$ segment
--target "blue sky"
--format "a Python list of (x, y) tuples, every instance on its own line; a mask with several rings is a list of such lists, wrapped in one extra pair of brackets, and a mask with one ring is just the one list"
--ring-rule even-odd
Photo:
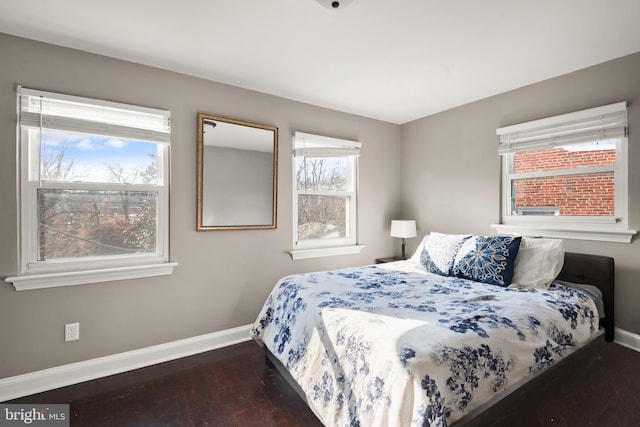
[(74, 181), (109, 182), (114, 182), (114, 178), (107, 165), (122, 167), (124, 176), (133, 177), (137, 171), (143, 171), (153, 160), (149, 154), (157, 154), (157, 145), (152, 143), (107, 137), (47, 130), (43, 132), (41, 152), (43, 159), (50, 159), (59, 153), (63, 146), (67, 147), (64, 158), (64, 162), (74, 161), (69, 180)]

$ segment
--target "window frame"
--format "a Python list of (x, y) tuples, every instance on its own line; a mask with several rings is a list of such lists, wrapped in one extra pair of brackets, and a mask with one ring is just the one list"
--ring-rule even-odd
[[(170, 112), (131, 105), (23, 88), (17, 86), (17, 120), (18, 212), (19, 276), (4, 279), (13, 284), (16, 290), (34, 289), (146, 277), (171, 274), (177, 264), (169, 261), (169, 210)], [(155, 252), (40, 260), (39, 214), (38, 193), (40, 189), (107, 191), (143, 191), (156, 193), (156, 247)], [(156, 166), (158, 175), (156, 184), (138, 184), (75, 182), (41, 180), (39, 167), (40, 143), (30, 136), (30, 129), (71, 131), (93, 136), (97, 135), (138, 140), (156, 144), (157, 150)], [(21, 102), (23, 96), (74, 102), (84, 104), (91, 108), (111, 108), (124, 110), (126, 115), (146, 115), (166, 121), (166, 125), (162, 130), (156, 125), (138, 125), (134, 123), (115, 124), (91, 118), (91, 111), (85, 116), (54, 116), (50, 121), (47, 113), (24, 112)], [(39, 114), (39, 128), (34, 122)]]
[[(357, 222), (358, 214), (359, 156), (361, 144), (358, 142), (299, 132), (295, 132), (293, 139), (292, 171), (293, 193), (293, 250), (289, 251), (293, 259), (315, 258), (316, 257), (359, 253), (364, 246), (358, 244), (358, 233)], [(300, 195), (335, 196), (343, 196), (349, 198), (347, 209), (346, 227), (350, 235), (339, 238), (298, 240), (298, 203)], [(305, 189), (299, 190), (297, 184), (297, 168), (296, 161), (298, 157), (327, 158), (345, 158), (347, 167), (347, 190), (313, 190)]]
[[(499, 151), (502, 166), (501, 175), (502, 192), (501, 203), (501, 223), (491, 225), (500, 233), (589, 240), (620, 242), (629, 243), (636, 231), (628, 228), (629, 215), (628, 184), (628, 165), (627, 106), (626, 101), (609, 105), (496, 129), (500, 138)], [(610, 216), (599, 216), (519, 215), (512, 212), (513, 183), (518, 179), (553, 177), (599, 173), (614, 172), (614, 214)], [(515, 153), (520, 152), (580, 144), (586, 142), (594, 142), (604, 139), (616, 141), (616, 161), (614, 165), (594, 166), (580, 166), (572, 168), (533, 172), (513, 173)]]

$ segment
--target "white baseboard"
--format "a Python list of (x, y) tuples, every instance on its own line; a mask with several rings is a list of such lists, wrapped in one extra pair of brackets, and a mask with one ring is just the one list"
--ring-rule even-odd
[[(250, 340), (249, 332), (252, 325), (245, 325), (239, 327), (122, 353), (56, 367), (17, 376), (0, 379), (0, 402), (78, 383), (124, 372), (236, 344)], [(621, 329), (615, 328), (615, 342), (629, 348), (640, 352), (640, 335)]]
[(637, 351), (640, 351), (640, 335), (618, 328), (615, 328), (614, 342)]
[(245, 325), (239, 327), (140, 349), (70, 364), (6, 378), (0, 380), (0, 402), (78, 383), (124, 372), (184, 357), (228, 346), (250, 340), (249, 332), (252, 325)]

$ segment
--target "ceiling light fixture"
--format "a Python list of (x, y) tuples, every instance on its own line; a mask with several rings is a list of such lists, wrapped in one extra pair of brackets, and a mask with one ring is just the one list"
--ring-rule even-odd
[(332, 9), (336, 9), (343, 8), (347, 6), (354, 1), (352, 0), (317, 0), (321, 5), (327, 8)]

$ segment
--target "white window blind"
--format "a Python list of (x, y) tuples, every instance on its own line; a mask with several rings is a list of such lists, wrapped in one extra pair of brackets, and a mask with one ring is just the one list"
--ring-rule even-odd
[(170, 140), (170, 112), (166, 111), (106, 101), (66, 95), (18, 87), (18, 92), (20, 96), (20, 125), (24, 126), (110, 136), (158, 143), (169, 144)]
[(334, 138), (298, 132), (295, 132), (293, 141), (294, 145), (294, 156), (319, 157), (334, 157), (357, 156), (360, 154), (361, 143), (359, 142)]
[(626, 136), (627, 124), (627, 102), (621, 102), (613, 104), (523, 123), (496, 129), (499, 137), (499, 146), (498, 151), (500, 155), (521, 151), (526, 151), (583, 143), (603, 141)]

